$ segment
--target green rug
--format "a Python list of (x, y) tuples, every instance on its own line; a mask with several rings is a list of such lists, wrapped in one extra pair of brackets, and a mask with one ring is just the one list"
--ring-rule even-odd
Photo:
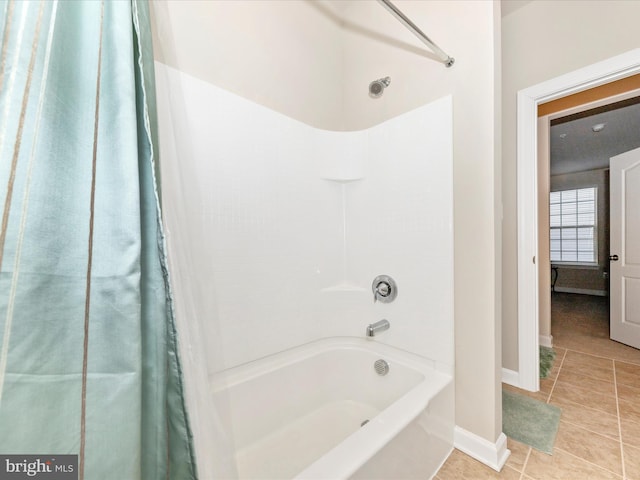
[(547, 378), (552, 368), (554, 360), (556, 355), (555, 351), (551, 348), (540, 346), (540, 353), (539, 357), (540, 367), (540, 378)]
[(556, 406), (544, 403), (529, 397), (502, 390), (503, 421), (503, 431), (508, 437), (532, 447), (551, 456), (559, 424), (561, 410)]

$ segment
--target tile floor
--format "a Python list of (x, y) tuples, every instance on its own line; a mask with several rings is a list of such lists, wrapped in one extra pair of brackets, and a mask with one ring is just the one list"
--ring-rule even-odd
[(571, 294), (555, 293), (552, 299), (552, 334), (557, 355), (549, 378), (541, 380), (541, 390), (533, 394), (507, 385), (502, 387), (558, 406), (563, 410), (552, 457), (510, 439), (508, 443), (511, 455), (502, 471), (498, 473), (455, 449), (436, 476), (437, 480), (469, 479), (560, 480), (612, 479), (621, 480), (640, 480), (640, 351), (609, 340), (608, 321), (608, 303), (606, 298)]

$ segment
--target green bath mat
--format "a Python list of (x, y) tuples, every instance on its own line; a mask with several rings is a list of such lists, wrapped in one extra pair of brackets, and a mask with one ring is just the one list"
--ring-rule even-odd
[(540, 346), (540, 353), (539, 357), (540, 369), (540, 378), (547, 378), (552, 368), (554, 360), (556, 355), (555, 351), (551, 348)]
[(508, 437), (532, 447), (551, 456), (559, 424), (561, 410), (556, 406), (544, 403), (529, 397), (502, 390), (503, 422), (503, 431)]

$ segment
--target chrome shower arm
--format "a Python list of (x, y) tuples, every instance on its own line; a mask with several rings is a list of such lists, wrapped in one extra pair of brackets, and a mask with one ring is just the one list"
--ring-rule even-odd
[(446, 67), (450, 67), (453, 65), (455, 60), (447, 54), (424, 34), (412, 21), (408, 18), (394, 5), (388, 0), (376, 0), (404, 25), (409, 30), (417, 37), (439, 57)]

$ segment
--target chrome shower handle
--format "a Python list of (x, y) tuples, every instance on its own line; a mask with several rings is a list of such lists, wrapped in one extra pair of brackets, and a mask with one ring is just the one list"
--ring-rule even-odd
[(379, 301), (382, 303), (390, 303), (397, 297), (397, 286), (394, 280), (389, 275), (379, 275), (374, 280), (372, 284), (372, 289), (374, 297), (374, 302)]
[(374, 295), (374, 301), (376, 301), (378, 296), (384, 297), (388, 297), (391, 292), (391, 285), (385, 281), (381, 281), (376, 285)]

